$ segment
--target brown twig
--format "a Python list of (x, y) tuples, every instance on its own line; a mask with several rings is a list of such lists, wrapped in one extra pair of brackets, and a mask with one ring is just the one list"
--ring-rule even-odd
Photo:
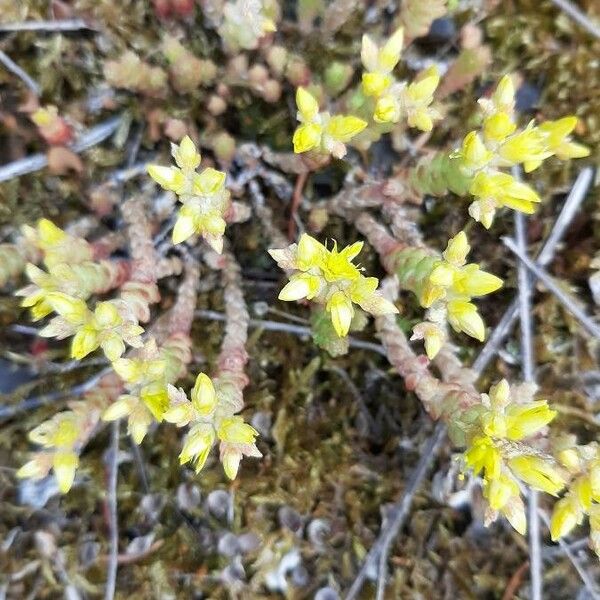
[[(142, 552), (133, 554), (117, 554), (117, 564), (120, 566), (128, 565), (145, 559), (161, 548), (165, 542), (162, 538), (152, 543), (149, 548)], [(103, 563), (108, 561), (110, 557), (109, 555), (104, 555), (99, 557), (99, 562)]]
[(292, 199), (288, 224), (288, 237), (289, 241), (293, 241), (296, 234), (296, 219), (298, 210), (302, 201), (302, 193), (308, 177), (308, 170), (297, 175), (292, 197)]
[(512, 600), (522, 583), (524, 575), (529, 567), (529, 561), (527, 560), (519, 567), (511, 577), (503, 594), (502, 600)]

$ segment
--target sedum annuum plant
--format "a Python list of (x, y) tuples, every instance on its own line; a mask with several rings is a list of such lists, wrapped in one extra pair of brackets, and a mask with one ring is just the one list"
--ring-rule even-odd
[(172, 240), (175, 245), (187, 240), (195, 234), (201, 235), (217, 253), (223, 252), (223, 236), (226, 225), (225, 216), (230, 206), (230, 193), (225, 187), (226, 174), (211, 167), (206, 168), (200, 174), (196, 171), (202, 159), (190, 137), (186, 135), (179, 146), (172, 144), (172, 154), (177, 166), (172, 168), (153, 164), (148, 167), (148, 173), (164, 189), (174, 192), (183, 206), (179, 210), (173, 231)]
[(516, 123), (514, 87), (511, 76), (505, 75), (490, 98), (479, 99), (481, 111), (481, 128), (467, 134), (458, 150), (447, 155), (441, 154), (425, 162), (416, 169), (413, 176), (413, 183), (420, 192), (441, 195), (449, 190), (459, 195), (471, 194), (476, 198), (469, 207), (469, 215), (487, 228), (491, 227), (498, 208), (507, 207), (528, 214), (533, 213), (541, 199), (534, 189), (503, 170), (521, 164), (526, 174), (533, 171), (552, 155), (563, 160), (588, 156), (590, 149), (571, 140), (571, 135), (577, 124), (577, 117), (570, 116), (536, 125), (532, 119), (523, 130)]
[(365, 121), (357, 117), (349, 115), (332, 115), (327, 112), (319, 112), (319, 106), (317, 100), (305, 88), (299, 87), (296, 94), (297, 118), (301, 124), (295, 131), (293, 137), (294, 152), (301, 153), (311, 151), (322, 154), (330, 154), (336, 158), (343, 158), (347, 151), (345, 144), (362, 131), (368, 126)]
[(226, 475), (231, 479), (235, 479), (242, 456), (262, 457), (255, 443), (258, 432), (235, 413), (240, 411), (243, 405), (226, 380), (212, 379), (204, 373), (199, 373), (189, 399), (183, 389), (169, 386), (170, 407), (164, 415), (164, 419), (181, 427), (189, 426), (179, 458), (182, 465), (191, 461), (197, 473), (201, 471), (214, 444), (218, 441), (221, 461)]
[(428, 309), (429, 320), (415, 326), (413, 339), (424, 339), (426, 351), (429, 358), (434, 358), (445, 340), (445, 331), (444, 324), (446, 320), (455, 331), (464, 333), (480, 341), (485, 340), (485, 325), (475, 306), (471, 301), (474, 297), (486, 295), (499, 289), (503, 284), (502, 280), (496, 276), (483, 270), (475, 263), (465, 263), (470, 249), (465, 231), (461, 231), (449, 241), (446, 249), (440, 257), (423, 248), (409, 248), (399, 251), (394, 258), (394, 266), (402, 287), (413, 292), (422, 306)]
[(442, 117), (440, 112), (432, 106), (433, 96), (441, 78), (436, 65), (432, 66), (419, 73), (413, 82), (397, 81), (392, 74), (399, 61), (404, 42), (404, 29), (400, 28), (379, 48), (371, 37), (365, 34), (362, 39), (361, 58), (365, 71), (362, 75), (362, 92), (374, 100), (373, 120), (378, 123), (397, 123), (405, 119), (409, 126), (427, 132), (432, 130), (434, 122)]
[(484, 496), (489, 504), (487, 521), (494, 521), (498, 512), (504, 515), (519, 533), (524, 534), (526, 530), (526, 518), (519, 483), (523, 482), (533, 488), (555, 496), (565, 487), (565, 475), (561, 466), (551, 455), (541, 452), (527, 441), (555, 418), (556, 412), (549, 408), (546, 401), (532, 399), (533, 388), (524, 386), (511, 390), (507, 381), (503, 380), (490, 388), (489, 394), (482, 394), (480, 405), (471, 409), (463, 418), (463, 426), (467, 423), (467, 448), (464, 454), (464, 465), (476, 475), (482, 475)]
[[(31, 283), (17, 292), (35, 320), (51, 317), (39, 335), (61, 339), (72, 336), (71, 356), (79, 361), (101, 347), (110, 364), (109, 372), (84, 400), (73, 403), (34, 429), (29, 438), (41, 448), (18, 472), (19, 477), (41, 478), (53, 470), (60, 491), (65, 493), (73, 486), (80, 453), (101, 421), (127, 420), (129, 435), (140, 445), (153, 424), (165, 421), (185, 430), (179, 461), (201, 472), (216, 444), (226, 477), (235, 479), (242, 457), (261, 457), (256, 443), (258, 432), (242, 418), (249, 317), (239, 282), (240, 268), (224, 246), (225, 225), (232, 205), (225, 185), (226, 173), (209, 167), (199, 172), (201, 155), (188, 135), (170, 148), (176, 166), (149, 165), (148, 173), (162, 188), (176, 194), (181, 205), (175, 219), (171, 241), (177, 246), (198, 234), (223, 260), (228, 316), (221, 353), (212, 377), (200, 372), (189, 395), (176, 385), (192, 359), (190, 332), (197, 292), (198, 268), (192, 269), (180, 285), (177, 300), (168, 326), (159, 318), (147, 331), (138, 323), (151, 321), (150, 306), (159, 303), (159, 267), (144, 211), (137, 207), (129, 222), (131, 259), (123, 260), (102, 256), (91, 244), (43, 219), (35, 227), (24, 228), (25, 248), (12, 244), (0, 244), (0, 284), (24, 270)], [(268, 251), (290, 279), (278, 295), (281, 301), (311, 301), (341, 340), (365, 311), (376, 317), (379, 334), (398, 332), (400, 339), (388, 352), (391, 361), (418, 392), (431, 385), (436, 414), (447, 421), (453, 444), (464, 447), (463, 468), (482, 479), (488, 522), (503, 514), (520, 534), (527, 529), (521, 484), (561, 497), (555, 505), (551, 525), (552, 539), (560, 539), (589, 516), (594, 547), (600, 552), (600, 445), (577, 446), (574, 439), (545, 440), (544, 433), (556, 415), (545, 400), (534, 400), (532, 386), (512, 386), (503, 380), (480, 397), (457, 382), (425, 377), (427, 362), (413, 355), (394, 319), (398, 307), (380, 291), (378, 278), (365, 276), (354, 260), (364, 247), (359, 241), (339, 250), (335, 240), (329, 247), (304, 233), (294, 245)], [(488, 229), (502, 206), (532, 214), (540, 200), (535, 190), (506, 171), (519, 164), (529, 174), (552, 155), (564, 160), (588, 155), (588, 149), (570, 139), (578, 120), (573, 116), (519, 128), (515, 112), (515, 91), (510, 76), (503, 77), (490, 99), (480, 99), (481, 125), (466, 135), (457, 150), (436, 155), (413, 170), (413, 185), (419, 192), (440, 195), (449, 191), (474, 197), (468, 213)], [(358, 95), (366, 120), (350, 114), (322, 111), (315, 96), (300, 85), (296, 92), (298, 126), (292, 140), (294, 152), (314, 158), (344, 158), (349, 142), (370, 129), (379, 134), (401, 123), (428, 133), (442, 114), (432, 105), (440, 77), (435, 65), (424, 70), (411, 82), (397, 80), (394, 75), (405, 40), (400, 28), (380, 47), (366, 34), (362, 40), (361, 59), (364, 70)], [(423, 339), (429, 360), (438, 356), (447, 340), (447, 326), (483, 342), (486, 327), (472, 300), (500, 289), (503, 280), (467, 260), (470, 247), (465, 231), (460, 231), (439, 254), (413, 238), (413, 247), (392, 238), (384, 263), (405, 290), (412, 292), (427, 311), (426, 319), (414, 327), (412, 339)], [(275, 29), (278, 13), (276, 3), (260, 0), (237, 0), (226, 3), (215, 24), (228, 51), (257, 48)], [(179, 88), (192, 91), (202, 82), (192, 68), (178, 78)], [(174, 39), (165, 44), (172, 65), (185, 59), (185, 48)], [(352, 68), (339, 70), (345, 87), (352, 76)], [(39, 125), (50, 125), (58, 114), (47, 114)], [(152, 90), (162, 87), (163, 76), (156, 77)], [(216, 67), (212, 64), (206, 79), (212, 81)], [(128, 61), (134, 72), (140, 59)], [(219, 263), (209, 252), (207, 263)], [(114, 290), (113, 298), (98, 298)], [(306, 174), (308, 160), (300, 165)]]
[(334, 241), (331, 250), (307, 234), (303, 234), (297, 244), (293, 244), (284, 249), (272, 249), (268, 251), (281, 268), (290, 272), (290, 281), (279, 294), (279, 299), (286, 301), (307, 299), (324, 306), (330, 316), (332, 324), (338, 336), (343, 337), (347, 335), (355, 312), (355, 304), (372, 315), (393, 314), (399, 311), (377, 291), (378, 279), (374, 277), (366, 277), (361, 273), (361, 269), (352, 262), (362, 249), (364, 242), (357, 242), (339, 251)]

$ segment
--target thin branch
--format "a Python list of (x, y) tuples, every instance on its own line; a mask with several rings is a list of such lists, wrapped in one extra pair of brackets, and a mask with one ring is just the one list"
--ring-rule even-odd
[(385, 565), (392, 543), (402, 527), (411, 507), (413, 498), (429, 471), (434, 459), (446, 436), (446, 425), (440, 421), (436, 425), (435, 430), (428, 440), (419, 460), (411, 475), (401, 499), (395, 503), (391, 510), (389, 523), (367, 555), (360, 570), (346, 596), (346, 600), (353, 600), (359, 594), (368, 571), (373, 563), (379, 558), (379, 574), (377, 595), (378, 599), (382, 598), (385, 585), (386, 571)]
[[(600, 594), (595, 583), (573, 552), (569, 544), (564, 539), (559, 538), (558, 543), (561, 549), (570, 561), (574, 567), (589, 593), (594, 600), (600, 600)], [(548, 515), (541, 507), (538, 511), (539, 517), (548, 529), (550, 529), (550, 519)]]
[(107, 567), (107, 577), (104, 600), (113, 600), (115, 592), (118, 563), (118, 539), (119, 535), (118, 528), (117, 501), (118, 454), (119, 450), (119, 443), (120, 421), (118, 420), (112, 423), (111, 432), (111, 443), (109, 452), (108, 487), (107, 502), (109, 517), (110, 550)]
[(584, 13), (576, 6), (568, 0), (551, 0), (554, 4), (566, 13), (570, 17), (582, 27), (597, 38), (600, 39), (600, 26), (595, 22), (591, 20), (589, 16)]
[(516, 246), (513, 240), (507, 237), (503, 237), (502, 241), (525, 265), (559, 301), (579, 322), (586, 331), (597, 339), (600, 339), (600, 327), (580, 307), (579, 301), (563, 290), (557, 285), (552, 277), (542, 268), (535, 264), (532, 260), (522, 253), (520, 249)]
[(34, 31), (51, 33), (54, 32), (66, 32), (84, 30), (90, 30), (95, 31), (95, 29), (83, 20), (83, 19), (76, 19), (54, 20), (26, 21), (0, 24), (0, 33), (11, 32)]
[(9, 71), (18, 77), (36, 96), (40, 96), (41, 92), (41, 89), (39, 85), (33, 78), (18, 65), (4, 52), (0, 49), (0, 61), (6, 68)]
[[(556, 250), (586, 195), (594, 176), (594, 171), (590, 166), (580, 172), (555, 222), (549, 235), (536, 259), (536, 263), (542, 266), (546, 266), (553, 260)], [(500, 321), (494, 329), (472, 366), (475, 371), (482, 372), (496, 354), (500, 346), (509, 333), (518, 316), (518, 298), (515, 298), (506, 310)]]
[[(249, 326), (253, 328), (260, 328), (269, 331), (276, 331), (289, 333), (300, 336), (311, 336), (311, 328), (307, 326), (302, 326), (276, 321), (256, 319), (250, 319)], [(387, 356), (383, 346), (371, 342), (367, 342), (353, 338), (348, 336), (350, 346), (375, 352), (383, 356)], [(217, 311), (199, 309), (195, 311), (195, 316), (216, 321), (225, 321), (225, 314)]]
[[(75, 142), (69, 148), (76, 153), (82, 152), (102, 142), (112, 135), (118, 128), (122, 121), (122, 116), (117, 116), (109, 119), (90, 129)], [(46, 155), (40, 153), (12, 162), (0, 167), (0, 183), (7, 180), (40, 170), (47, 166), (48, 160)]]
[[(521, 342), (522, 371), (524, 382), (535, 382), (533, 347), (533, 329), (531, 315), (531, 286), (530, 278), (524, 264), (519, 260), (518, 267), (518, 293)], [(531, 490), (529, 495), (528, 506), (529, 552), (530, 557), (529, 561), (531, 581), (531, 600), (541, 600), (543, 596), (543, 586), (540, 535), (538, 512), (538, 496), (537, 491)], [(526, 254), (527, 243), (526, 236), (526, 223), (524, 215), (519, 212), (515, 212), (515, 238), (520, 251)]]
[(78, 396), (90, 390), (97, 385), (100, 380), (107, 374), (112, 371), (112, 368), (107, 367), (83, 383), (67, 390), (63, 390), (26, 399), (19, 404), (0, 407), (0, 419), (9, 419), (22, 412), (35, 409), (46, 404), (71, 396)]
[[(568, 197), (538, 258), (543, 265), (550, 262), (559, 243), (585, 195), (592, 179), (593, 169), (585, 169), (578, 177)], [(509, 332), (511, 327), (519, 312), (519, 299), (515, 299), (506, 312), (497, 328), (501, 330), (501, 335), (492, 335), (474, 362), (472, 368), (475, 373), (480, 374), (497, 351), (503, 339)], [(351, 600), (360, 592), (370, 565), (379, 554), (378, 598), (383, 598), (385, 583), (385, 577), (389, 546), (386, 551), (379, 555), (383, 531), (379, 539), (373, 546), (363, 564), (347, 595), (347, 600)], [(426, 472), (437, 456), (437, 451), (442, 445), (434, 445), (431, 453), (425, 454), (416, 469), (421, 468)], [(399, 503), (405, 503), (408, 511), (413, 498), (407, 494), (400, 499)], [(438, 423), (434, 436), (438, 431), (439, 427), (445, 435), (446, 429), (444, 424)]]

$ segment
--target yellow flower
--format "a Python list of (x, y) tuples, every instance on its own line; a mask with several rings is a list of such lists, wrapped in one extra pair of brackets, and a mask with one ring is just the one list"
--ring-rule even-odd
[(339, 337), (345, 337), (349, 331), (351, 322), (354, 315), (354, 311), (351, 300), (341, 291), (337, 291), (332, 294), (327, 303), (326, 310), (330, 312), (333, 326)]
[(535, 455), (521, 455), (509, 459), (509, 466), (515, 475), (535, 489), (543, 491), (551, 495), (557, 495), (560, 490), (565, 486), (565, 481), (557, 467), (551, 461)]
[(490, 480), (496, 479), (500, 476), (502, 465), (502, 457), (500, 452), (495, 446), (492, 439), (488, 436), (481, 436), (474, 439), (464, 454), (464, 458), (466, 466), (472, 469), (475, 475), (479, 474), (483, 469), (485, 479)]
[[(70, 297), (63, 293), (55, 292), (47, 295), (47, 301), (58, 314), (72, 327), (72, 332), (66, 334), (74, 334), (71, 347), (71, 356), (79, 361), (100, 346), (110, 361), (118, 360), (125, 350), (125, 342), (134, 347), (140, 347), (142, 343), (139, 337), (144, 330), (137, 323), (133, 316), (129, 315), (127, 321), (121, 315), (114, 301), (99, 302), (93, 313), (87, 308), (86, 303), (82, 300)], [(40, 335), (48, 335), (43, 329)]]
[(201, 156), (198, 152), (195, 145), (189, 136), (186, 135), (181, 141), (179, 146), (173, 144), (172, 149), (172, 154), (177, 164), (182, 171), (195, 171), (201, 163)]
[(503, 473), (501, 473), (498, 477), (487, 481), (485, 487), (485, 497), (488, 499), (491, 510), (502, 510), (511, 498), (511, 497), (519, 495), (519, 489), (518, 485), (513, 478)]
[(573, 116), (568, 116), (558, 120), (545, 122), (539, 126), (539, 130), (544, 136), (544, 140), (549, 152), (555, 155), (562, 160), (567, 160), (573, 158), (580, 158), (588, 156), (590, 152), (589, 148), (581, 144), (571, 141), (570, 136), (578, 122), (577, 117)]
[(112, 421), (123, 418), (131, 414), (138, 399), (131, 395), (122, 395), (106, 409), (102, 415), (102, 420), (107, 421)]
[(404, 33), (403, 28), (398, 28), (379, 50), (377, 59), (379, 68), (386, 71), (391, 72), (398, 63), (404, 43)]
[(495, 111), (503, 111), (512, 114), (514, 108), (515, 98), (515, 90), (513, 81), (511, 75), (504, 75), (502, 78), (492, 96), (491, 101)]
[(212, 381), (206, 374), (200, 373), (197, 377), (194, 387), (191, 392), (191, 400), (193, 407), (198, 414), (203, 416), (211, 414), (215, 410), (217, 403), (217, 398), (215, 389)]
[(160, 378), (164, 375), (165, 367), (165, 361), (157, 358), (152, 360), (143, 358), (120, 358), (112, 363), (113, 368), (118, 375), (126, 382), (130, 384), (143, 384)]
[(364, 277), (356, 265), (351, 261), (362, 251), (363, 243), (357, 242), (339, 251), (335, 242), (330, 250), (309, 235), (303, 234), (298, 242), (285, 249), (269, 250), (271, 255), (283, 269), (297, 271), (290, 276), (290, 281), (280, 292), (279, 299), (286, 301), (298, 300), (303, 298), (312, 299), (325, 306), (331, 317), (335, 332), (341, 337), (347, 335), (354, 312), (353, 303), (358, 304), (364, 310), (374, 315), (378, 315), (395, 313), (397, 309), (377, 292), (378, 280), (372, 277)]
[(325, 135), (331, 138), (337, 142), (347, 143), (355, 136), (363, 130), (368, 125), (365, 121), (357, 117), (353, 116), (336, 115), (331, 117), (325, 126)]
[(433, 65), (419, 74), (414, 82), (408, 85), (403, 92), (402, 104), (406, 107), (407, 121), (409, 126), (419, 128), (421, 131), (430, 132), (433, 126), (433, 120), (441, 117), (438, 111), (429, 107), (433, 100), (433, 95), (440, 81), (440, 76), (437, 67)]
[(392, 83), (393, 79), (390, 74), (399, 61), (404, 41), (403, 29), (399, 27), (380, 49), (369, 36), (365, 34), (362, 39), (361, 58), (363, 65), (367, 71), (362, 77), (362, 84), (364, 95), (378, 97), (387, 90)]
[(314, 123), (308, 123), (299, 126), (295, 131), (293, 135), (293, 144), (295, 153), (301, 153), (316, 149), (320, 147), (323, 130), (321, 125)]
[(60, 492), (64, 494), (70, 490), (73, 484), (76, 470), (79, 463), (79, 459), (76, 453), (71, 451), (64, 452), (60, 451), (55, 453), (53, 457), (53, 468)]
[(283, 301), (290, 301), (299, 300), (304, 298), (311, 299), (315, 297), (319, 292), (321, 287), (321, 282), (318, 276), (307, 273), (300, 273), (291, 277), (289, 283), (280, 291), (278, 298)]
[(522, 405), (513, 404), (508, 407), (506, 411), (507, 421), (507, 427), (506, 438), (513, 440), (520, 440), (534, 434), (549, 423), (557, 415), (556, 411), (550, 409), (546, 401), (538, 401)]
[(158, 165), (148, 165), (148, 173), (161, 187), (176, 193), (183, 205), (179, 210), (172, 237), (174, 244), (182, 243), (195, 234), (200, 234), (217, 253), (222, 253), (224, 232), (226, 225), (224, 216), (228, 209), (231, 197), (225, 187), (226, 174), (213, 168), (205, 169), (200, 173), (195, 172), (202, 159), (190, 137), (186, 135), (179, 146), (173, 144), (171, 151), (178, 167), (166, 167)]
[(506, 206), (522, 212), (526, 214), (531, 214), (535, 212), (536, 204), (542, 200), (535, 191), (526, 184), (517, 181), (509, 174), (498, 172), (493, 172), (489, 173), (481, 171), (476, 174), (470, 186), (470, 193), (477, 197), (484, 199), (489, 199), (499, 206)]
[(319, 114), (319, 106), (317, 101), (304, 87), (299, 87), (296, 92), (296, 102), (298, 109), (298, 120), (302, 122), (310, 122)]
[(65, 319), (70, 324), (74, 326), (78, 326), (82, 325), (90, 318), (91, 314), (87, 306), (86, 302), (80, 299), (72, 297), (60, 292), (47, 294), (47, 301), (55, 312)]
[(488, 116), (484, 121), (483, 130), (486, 141), (496, 143), (504, 141), (509, 136), (515, 132), (516, 126), (509, 114), (501, 111)]
[(576, 504), (570, 496), (558, 500), (554, 506), (550, 525), (551, 537), (553, 541), (556, 541), (569, 533), (580, 521), (582, 517), (581, 512)]
[(331, 116), (325, 112), (320, 114), (317, 101), (305, 88), (299, 87), (296, 94), (296, 101), (298, 108), (297, 117), (301, 124), (295, 131), (293, 137), (294, 152), (301, 153), (313, 150), (329, 153), (338, 158), (342, 158), (346, 153), (345, 144), (364, 129), (368, 125), (365, 121), (354, 116), (338, 115)]
[(391, 94), (387, 94), (382, 96), (377, 100), (373, 116), (373, 119), (378, 123), (397, 123), (400, 119), (401, 109), (399, 100)]
[(447, 305), (448, 313), (448, 321), (455, 331), (461, 331), (474, 338), (480, 341), (484, 341), (485, 337), (485, 325), (480, 315), (478, 314), (476, 306), (470, 302), (463, 300), (450, 300)]
[(237, 474), (242, 456), (241, 452), (235, 449), (231, 448), (226, 450), (222, 453), (221, 460), (225, 473), (230, 480), (234, 480)]
[(494, 410), (502, 410), (506, 408), (510, 401), (510, 387), (506, 379), (502, 379), (496, 384), (491, 386), (489, 392), (489, 397), (491, 405)]
[(418, 324), (413, 328), (413, 334), (410, 341), (424, 339), (424, 345), (427, 357), (431, 360), (437, 355), (443, 344), (446, 340), (446, 336), (443, 329), (437, 324), (429, 321), (425, 321)]
[(493, 157), (493, 152), (487, 149), (476, 131), (472, 131), (464, 138), (460, 152), (460, 156), (462, 157), (464, 166), (469, 169), (475, 170), (481, 168), (490, 162)]
[(185, 438), (182, 450), (179, 456), (180, 464), (184, 464), (191, 461), (195, 462), (196, 472), (199, 472), (203, 467), (214, 443), (215, 439), (215, 433), (212, 425), (202, 423), (192, 427)]
[(217, 432), (218, 438), (222, 441), (237, 444), (253, 444), (258, 433), (253, 427), (246, 423), (244, 421), (241, 416), (232, 416), (221, 421), (218, 427)]
[(388, 73), (368, 72), (362, 74), (362, 88), (365, 95), (379, 98), (391, 86), (393, 79)]
[(539, 129), (530, 124), (525, 130), (513, 135), (504, 142), (500, 147), (498, 151), (500, 157), (509, 165), (524, 163), (524, 171), (530, 172), (539, 166), (544, 159), (552, 155), (546, 148), (545, 140)]
[(516, 495), (511, 497), (507, 504), (500, 509), (500, 511), (507, 519), (515, 530), (522, 535), (525, 535), (527, 528), (527, 521), (523, 502), (519, 496)]

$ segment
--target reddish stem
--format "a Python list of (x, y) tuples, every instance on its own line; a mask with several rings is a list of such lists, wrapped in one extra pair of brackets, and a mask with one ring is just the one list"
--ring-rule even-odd
[(288, 226), (288, 238), (291, 242), (294, 240), (296, 233), (296, 225), (295, 218), (299, 208), (302, 198), (302, 193), (308, 177), (308, 171), (298, 174), (293, 193)]

